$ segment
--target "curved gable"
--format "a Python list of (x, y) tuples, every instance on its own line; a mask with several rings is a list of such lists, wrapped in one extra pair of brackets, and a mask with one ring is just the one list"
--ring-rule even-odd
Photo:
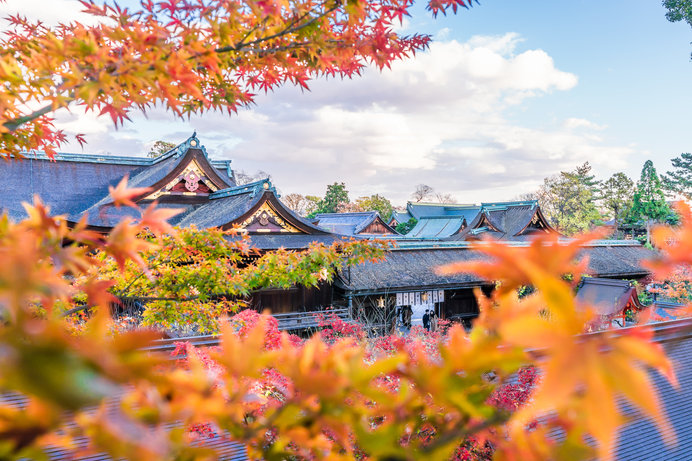
[(559, 234), (559, 232), (551, 226), (539, 207), (536, 207), (533, 214), (526, 224), (516, 233), (514, 234), (515, 236), (526, 235), (539, 232), (552, 233)]
[(252, 234), (301, 234), (322, 235), (328, 233), (298, 216), (282, 203), (274, 192), (270, 187), (268, 182), (263, 184), (266, 188), (257, 202), (245, 213), (236, 219), (221, 226), (222, 229), (226, 230), (236, 226), (246, 230)]
[(182, 158), (172, 170), (153, 184), (145, 185), (153, 190), (143, 195), (136, 200), (141, 201), (158, 200), (162, 203), (194, 202), (208, 199), (211, 193), (234, 186), (231, 181), (223, 178), (209, 160), (202, 149), (192, 147), (187, 149)]

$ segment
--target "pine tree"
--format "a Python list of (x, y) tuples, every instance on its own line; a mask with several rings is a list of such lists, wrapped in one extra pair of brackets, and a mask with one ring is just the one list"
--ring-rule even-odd
[(570, 235), (588, 230), (591, 226), (601, 221), (601, 215), (596, 206), (596, 200), (600, 194), (600, 182), (595, 180), (591, 173), (591, 166), (587, 162), (568, 172), (561, 172), (559, 175), (547, 178), (538, 193), (540, 197), (541, 205), (550, 216), (555, 225), (565, 234)]
[(673, 170), (668, 172), (666, 175), (661, 175), (661, 179), (665, 190), (673, 194), (678, 194), (682, 195), (688, 199), (692, 199), (692, 153), (682, 153), (680, 156), (672, 159)]
[(318, 214), (327, 213), (338, 213), (339, 205), (351, 202), (350, 201), (344, 182), (338, 183), (334, 183), (328, 186), (324, 198), (319, 201), (315, 210), (307, 216), (311, 218)]
[(651, 225), (655, 222), (663, 220), (671, 214), (671, 210), (666, 201), (661, 181), (651, 160), (647, 160), (644, 165), (637, 186), (634, 196), (632, 211), (633, 218), (646, 221), (647, 239), (647, 244), (651, 244), (650, 235)]
[(634, 192), (634, 183), (625, 173), (619, 172), (612, 175), (609, 179), (602, 183), (601, 194), (602, 206), (612, 214), (614, 221), (615, 233), (617, 234), (620, 225), (626, 213), (631, 209)]

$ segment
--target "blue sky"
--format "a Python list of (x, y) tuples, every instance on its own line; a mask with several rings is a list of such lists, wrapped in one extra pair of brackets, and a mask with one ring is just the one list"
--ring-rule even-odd
[[(115, 131), (108, 120), (81, 115), (60, 115), (60, 125), (72, 133), (87, 133), (85, 152), (143, 155), (157, 138), (180, 143), (195, 129), (213, 157), (232, 158), (235, 168), (251, 173), (261, 170), (270, 174), (280, 191), (322, 195), (327, 184), (344, 180), (353, 197), (380, 192), (401, 206), (418, 183), (425, 183), (464, 202), (507, 200), (536, 188), (544, 177), (589, 161), (600, 179), (622, 170), (636, 179), (645, 160), (651, 158), (661, 172), (669, 168), (671, 157), (690, 151), (692, 29), (685, 23), (668, 23), (659, 1), (485, 1), (467, 11), (433, 20), (420, 2), (403, 27), (403, 33), (425, 32), (436, 38), (430, 50), (383, 73), (371, 70), (355, 81), (315, 81), (307, 94), (289, 86), (257, 99), (257, 105), (233, 117), (211, 113), (184, 123), (160, 111), (133, 117), (133, 123)], [(0, 12), (17, 10), (49, 20), (72, 19), (78, 6), (73, 0), (9, 0)], [(68, 145), (64, 150), (82, 152), (80, 146)]]

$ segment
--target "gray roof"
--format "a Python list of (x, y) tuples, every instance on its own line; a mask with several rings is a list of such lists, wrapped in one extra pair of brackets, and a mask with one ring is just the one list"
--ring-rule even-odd
[[(531, 238), (524, 235), (518, 235), (531, 224), (532, 220), (537, 213), (541, 216), (537, 200), (527, 201), (482, 203), (480, 210), (464, 231), (450, 237), (451, 240), (463, 240), (485, 238), (490, 238), (496, 240), (526, 240)], [(553, 228), (547, 227), (548, 232), (555, 232)], [(549, 224), (544, 221), (545, 226)]]
[[(384, 261), (377, 263), (366, 262), (351, 268), (343, 274), (342, 288), (355, 294), (363, 294), (372, 292), (403, 291), (428, 288), (461, 288), (478, 286), (491, 283), (473, 274), (437, 275), (434, 270), (439, 266), (460, 261), (470, 261), (486, 258), (484, 254), (466, 245), (439, 247), (435, 248), (433, 243), (427, 247), (395, 249), (389, 252)], [(636, 243), (629, 245), (609, 245), (605, 242), (585, 247), (580, 255), (589, 257), (589, 271), (592, 276), (630, 278), (637, 278), (649, 274), (642, 266), (640, 260), (652, 257), (653, 252)]]
[[(347, 239), (346, 237), (333, 234), (323, 234), (250, 234), (250, 243), (252, 247), (261, 250), (272, 250), (281, 248), (290, 249), (301, 249), (306, 248), (312, 243), (321, 243), (325, 245), (330, 245), (337, 241)], [(229, 240), (237, 239), (241, 237), (228, 236)]]
[(378, 220), (392, 233), (396, 233), (396, 230), (390, 228), (387, 223), (383, 221), (377, 211), (368, 211), (364, 212), (336, 213), (327, 213), (317, 214), (314, 221), (318, 226), (330, 232), (350, 236), (362, 233), (369, 225)]
[(142, 167), (136, 164), (113, 163), (107, 162), (65, 161), (61, 159), (50, 161), (45, 156), (41, 157), (28, 154), (26, 158), (0, 161), (0, 174), (5, 182), (0, 199), (0, 210), (6, 211), (12, 220), (21, 220), (27, 216), (21, 202), (32, 203), (34, 194), (38, 194), (42, 201), (49, 205), (53, 214), (65, 214), (70, 215), (84, 210), (107, 194), (109, 186), (115, 186), (124, 175), (139, 171)]
[(626, 308), (628, 303), (632, 303), (635, 307), (639, 309), (643, 307), (639, 302), (636, 290), (631, 282), (624, 280), (609, 279), (594, 277), (584, 277), (576, 294), (576, 301), (582, 305), (592, 307), (601, 315), (610, 316), (620, 314)]
[[(108, 187), (117, 185), (125, 175), (129, 175), (128, 184), (132, 187), (145, 187), (150, 186), (161, 180), (178, 165), (188, 150), (195, 149), (206, 155), (206, 151), (197, 138), (191, 137), (161, 156), (154, 158), (58, 153), (52, 161), (43, 153), (26, 153), (23, 159), (14, 159), (2, 162), (0, 173), (6, 181), (6, 187), (0, 197), (0, 210), (7, 211), (12, 220), (20, 220), (27, 217), (21, 202), (32, 202), (34, 194), (38, 194), (45, 203), (50, 206), (52, 214), (66, 214), (71, 221), (77, 221), (86, 211), (93, 226), (108, 225), (132, 213), (126, 210), (117, 210), (111, 213), (113, 218), (104, 217), (101, 206), (110, 202)], [(229, 160), (209, 162), (227, 187), (233, 187), (235, 183), (232, 177)]]
[(214, 228), (222, 226), (239, 218), (250, 210), (262, 197), (261, 193), (246, 192), (238, 195), (212, 199), (202, 205), (196, 206), (175, 222), (175, 225), (182, 227), (189, 227), (193, 225), (200, 229)]
[(659, 408), (663, 408), (677, 437), (677, 445), (663, 443), (671, 438), (671, 434), (661, 435), (651, 421), (645, 418), (629, 404), (621, 403), (621, 411), (631, 420), (619, 431), (614, 458), (620, 461), (631, 460), (692, 460), (692, 335), (690, 331), (691, 319), (681, 321), (665, 322), (654, 327), (658, 330), (666, 327), (679, 328), (686, 326), (686, 330), (662, 337), (658, 341), (664, 348), (673, 365), (674, 370), (679, 383), (679, 388), (673, 388), (666, 378), (653, 370), (649, 371), (650, 378), (659, 395)]

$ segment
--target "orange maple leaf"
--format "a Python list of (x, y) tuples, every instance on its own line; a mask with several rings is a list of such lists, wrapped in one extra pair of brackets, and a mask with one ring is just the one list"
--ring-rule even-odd
[(136, 208), (137, 206), (132, 199), (143, 195), (152, 189), (147, 187), (143, 188), (128, 188), (128, 175), (125, 175), (115, 188), (109, 185), (109, 193), (113, 200), (114, 205), (118, 208), (121, 206), (128, 206)]

